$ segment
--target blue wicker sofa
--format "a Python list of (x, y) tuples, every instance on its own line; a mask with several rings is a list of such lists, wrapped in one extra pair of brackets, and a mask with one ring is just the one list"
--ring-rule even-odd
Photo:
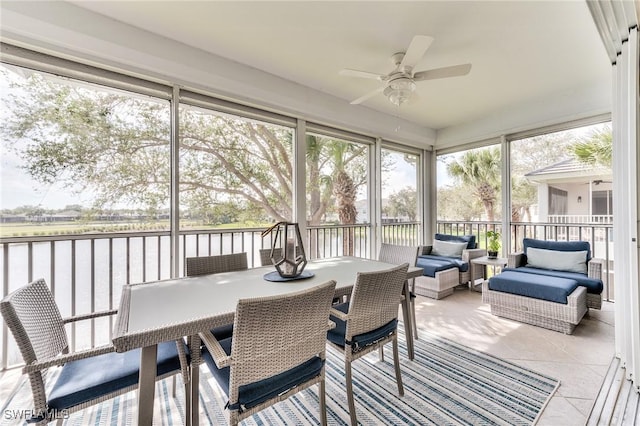
[[(467, 284), (471, 279), (469, 261), (474, 258), (486, 255), (486, 250), (478, 249), (474, 235), (457, 236), (437, 233), (431, 246), (420, 246), (415, 265), (424, 269), (424, 275), (415, 279), (415, 292), (420, 295), (436, 299), (440, 299), (453, 293), (453, 288), (461, 284)], [(479, 275), (475, 279), (483, 277)]]
[(591, 258), (591, 250), (588, 242), (580, 241), (550, 241), (531, 239), (523, 239), (524, 252), (509, 255), (507, 268), (483, 284), (483, 301), (490, 304), (492, 312), (497, 315), (571, 334), (589, 308), (601, 309), (601, 294), (603, 289), (602, 274), (602, 260)]

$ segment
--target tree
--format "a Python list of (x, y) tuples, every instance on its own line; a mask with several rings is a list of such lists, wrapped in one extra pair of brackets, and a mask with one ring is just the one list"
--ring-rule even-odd
[(499, 192), (501, 171), (500, 154), (499, 148), (491, 148), (466, 151), (462, 156), (459, 161), (453, 161), (447, 165), (447, 170), (450, 176), (454, 178), (459, 182), (467, 186), (483, 205), (488, 221), (495, 221), (495, 215), (497, 196)]
[[(168, 205), (170, 193), (170, 110), (168, 102), (114, 91), (95, 90), (85, 85), (66, 84), (33, 72), (28, 78), (12, 81), (12, 93), (2, 98), (9, 116), (0, 126), (6, 144), (22, 157), (27, 172), (41, 184), (62, 183), (78, 192), (90, 192), (95, 196), (94, 207), (98, 208), (126, 204), (155, 213)], [(267, 220), (279, 221), (291, 219), (293, 170), (292, 159), (293, 129), (221, 114), (182, 104), (179, 117), (180, 205), (207, 223), (216, 223), (258, 212)], [(354, 200), (350, 198), (366, 180), (366, 156), (360, 155), (367, 147), (320, 137), (308, 137), (307, 166), (310, 171), (311, 211), (310, 224), (319, 224), (328, 211), (335, 210), (342, 221), (352, 221)], [(334, 190), (337, 181), (341, 186)]]
[(437, 195), (438, 205), (438, 220), (461, 220), (468, 222), (480, 219), (483, 211), (482, 205), (476, 198), (468, 196), (468, 188), (464, 188), (460, 183), (458, 185), (440, 188), (439, 187)]
[(410, 222), (416, 221), (417, 211), (417, 204), (416, 189), (409, 187), (407, 187), (395, 193), (390, 195), (387, 204), (383, 208), (383, 212), (392, 217), (407, 217)]
[(593, 131), (586, 140), (579, 141), (571, 147), (573, 153), (578, 160), (584, 163), (594, 166), (602, 166), (606, 168), (611, 168), (612, 162), (612, 158), (613, 142), (611, 129), (608, 125), (607, 127)]

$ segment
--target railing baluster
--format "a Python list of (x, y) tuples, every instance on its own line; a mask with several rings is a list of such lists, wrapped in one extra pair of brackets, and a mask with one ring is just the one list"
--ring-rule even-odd
[[(91, 276), (90, 280), (91, 284), (90, 296), (91, 300), (90, 304), (91, 308), (91, 312), (96, 312), (96, 303), (95, 296), (96, 298), (95, 283), (96, 278), (95, 267), (95, 239), (92, 238), (90, 241), (90, 249), (91, 257), (90, 262)], [(91, 318), (91, 348), (95, 347), (95, 319)]]

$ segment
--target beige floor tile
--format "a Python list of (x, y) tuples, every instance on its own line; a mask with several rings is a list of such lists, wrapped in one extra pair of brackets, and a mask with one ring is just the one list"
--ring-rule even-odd
[(434, 334), (491, 354), (559, 380), (561, 385), (540, 418), (539, 425), (583, 425), (588, 417), (614, 354), (614, 304), (605, 302), (602, 310), (591, 310), (578, 326), (572, 336), (494, 316), (490, 312), (490, 307), (482, 303), (480, 293), (457, 289), (452, 296), (439, 300), (418, 297), (416, 307), (417, 322), (422, 329)]

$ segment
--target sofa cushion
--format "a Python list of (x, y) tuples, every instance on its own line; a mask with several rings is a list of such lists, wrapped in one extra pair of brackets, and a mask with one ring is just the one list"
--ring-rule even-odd
[(527, 253), (527, 266), (538, 268), (542, 268), (561, 271), (575, 272), (585, 274), (587, 273), (587, 265), (586, 261), (587, 251), (567, 251), (549, 250), (529, 247)]
[(416, 266), (422, 268), (423, 268), (423, 275), (426, 276), (435, 277), (435, 273), (449, 269), (454, 267), (459, 269), (460, 272), (466, 272), (469, 267), (468, 263), (459, 258), (455, 258), (429, 255), (419, 255), (416, 260)]
[(523, 273), (527, 273), (575, 280), (580, 285), (586, 287), (587, 293), (596, 294), (601, 294), (603, 290), (603, 282), (599, 279), (589, 277), (585, 274), (563, 271), (555, 271), (546, 269), (529, 267), (521, 267), (517, 268), (504, 268), (503, 271), (515, 271)]
[(571, 294), (579, 285), (575, 280), (563, 278), (512, 271), (503, 271), (503, 272), (489, 279), (489, 289), (502, 292), (524, 296), (558, 303), (567, 304), (567, 296)]
[[(320, 357), (315, 356), (307, 361), (297, 366), (271, 377), (252, 383), (239, 386), (238, 399), (238, 404), (228, 407), (232, 410), (241, 410), (248, 409), (277, 396), (282, 393), (321, 374), (322, 369), (324, 362)], [(229, 395), (230, 375), (230, 367), (218, 369), (210, 353), (206, 349), (202, 355), (204, 360), (212, 374), (215, 378), (227, 396)], [(231, 354), (232, 338), (220, 340), (219, 342), (227, 355)]]
[(560, 251), (587, 251), (587, 261), (591, 260), (590, 242), (582, 241), (552, 241), (524, 238), (523, 241), (524, 253), (527, 254), (529, 247), (535, 248)]
[(466, 235), (462, 236), (456, 235), (452, 235), (436, 233), (434, 240), (444, 241), (467, 242), (467, 249), (476, 249), (476, 239), (475, 235)]
[(463, 250), (467, 248), (467, 243), (465, 242), (442, 241), (438, 240), (434, 240), (432, 248), (431, 255), (437, 256), (454, 257), (461, 258)]

